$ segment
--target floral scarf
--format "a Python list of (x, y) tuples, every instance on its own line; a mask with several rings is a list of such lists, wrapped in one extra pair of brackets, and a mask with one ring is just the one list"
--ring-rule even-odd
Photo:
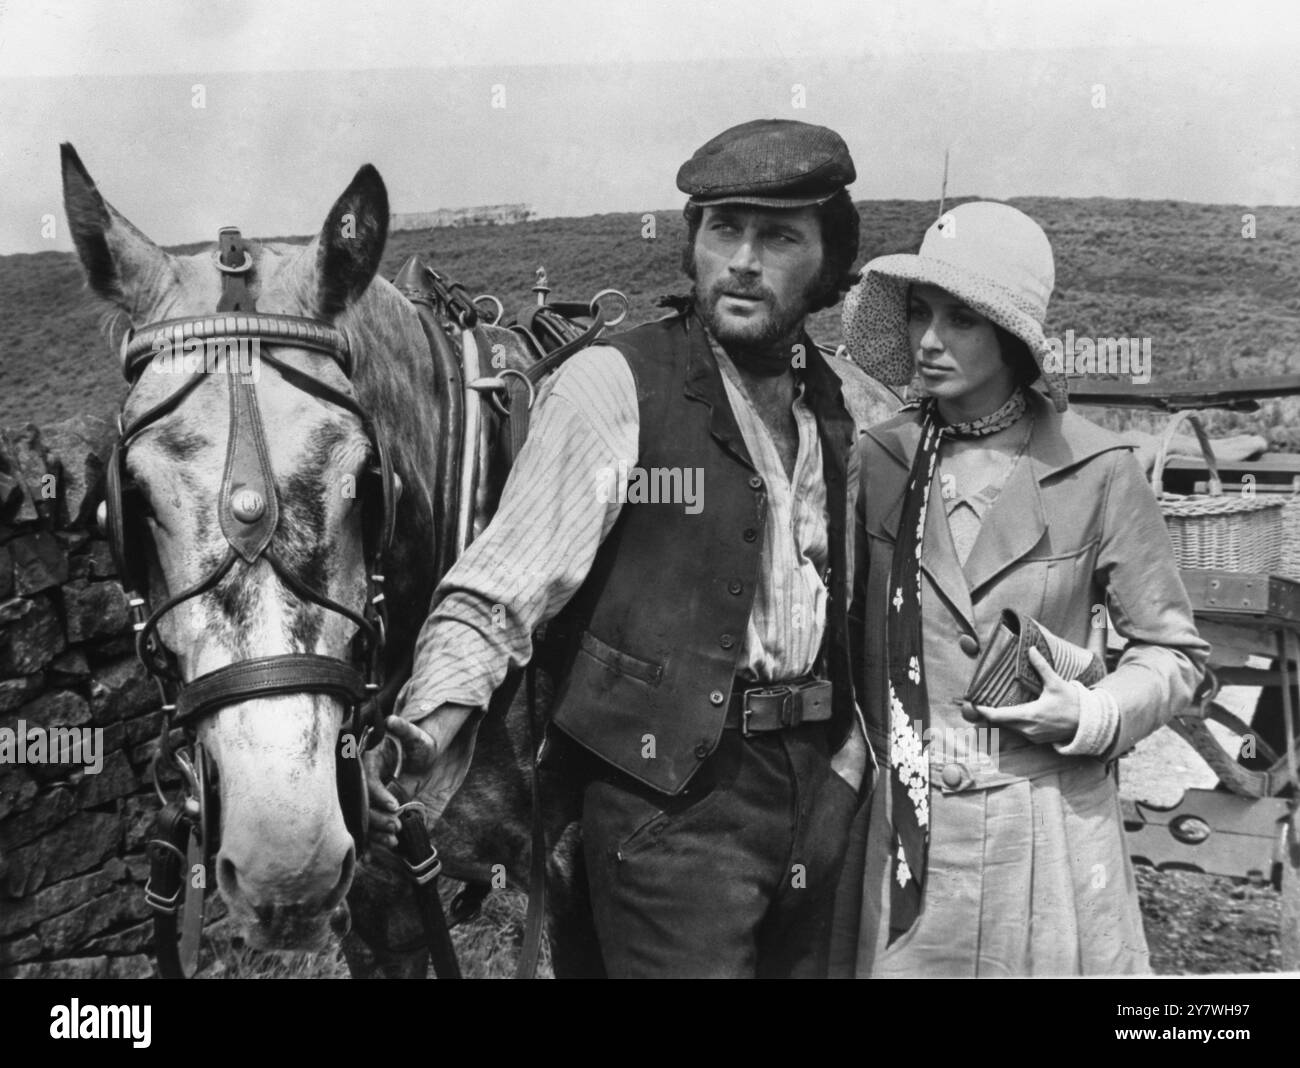
[(1016, 390), (1008, 401), (994, 413), (968, 423), (946, 425), (932, 397), (920, 401), (921, 439), (908, 476), (889, 581), (890, 600), (886, 614), (887, 680), (890, 717), (891, 850), (892, 866), (889, 945), (913, 926), (920, 912), (928, 852), (930, 773), (926, 740), (930, 717), (923, 662), (921, 612), (921, 563), (929, 495), (941, 443), (944, 439), (988, 436), (1016, 423), (1028, 407), (1023, 390)]

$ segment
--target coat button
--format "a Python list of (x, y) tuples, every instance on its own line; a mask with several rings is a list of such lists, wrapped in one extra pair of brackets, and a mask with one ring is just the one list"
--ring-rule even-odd
[(755, 475), (749, 478), (748, 483), (750, 488), (756, 490), (762, 489), (763, 485), (763, 481), (761, 477)]
[(755, 528), (746, 528), (743, 533), (743, 537), (746, 542), (752, 542), (756, 540), (757, 532)]
[(737, 580), (732, 580), (727, 587), (729, 593), (733, 595), (739, 595), (743, 589), (743, 584)]
[(941, 773), (941, 781), (946, 788), (955, 790), (963, 781), (963, 769), (961, 765), (955, 763), (951, 763), (944, 766)]
[(963, 634), (958, 641), (959, 648), (968, 656), (973, 658), (979, 653), (980, 649), (978, 640), (973, 636), (969, 634)]
[(726, 698), (722, 691), (714, 689), (709, 695), (709, 699), (712, 704), (716, 706), (722, 705)]
[(719, 641), (720, 646), (724, 649), (731, 649), (735, 644), (735, 638), (730, 634), (724, 634), (720, 636)]
[(700, 742), (694, 749), (694, 754), (698, 760), (704, 760), (709, 754), (709, 748), (708, 744), (704, 742)]

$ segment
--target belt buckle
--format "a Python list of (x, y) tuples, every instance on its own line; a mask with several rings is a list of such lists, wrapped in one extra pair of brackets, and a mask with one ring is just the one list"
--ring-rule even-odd
[(778, 718), (779, 724), (784, 727), (795, 725), (793, 711), (793, 691), (791, 687), (783, 685), (774, 687), (755, 687), (744, 692), (740, 727), (742, 736), (747, 738), (751, 736), (749, 724), (753, 710), (750, 706), (750, 697), (771, 698), (780, 696), (782, 700)]

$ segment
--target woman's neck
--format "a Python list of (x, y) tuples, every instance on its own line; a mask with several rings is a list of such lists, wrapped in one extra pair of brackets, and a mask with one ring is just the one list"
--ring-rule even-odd
[(1007, 403), (1018, 387), (1014, 383), (1008, 384), (997, 383), (986, 389), (951, 398), (940, 398), (937, 403), (939, 413), (949, 425), (971, 422), (992, 414)]

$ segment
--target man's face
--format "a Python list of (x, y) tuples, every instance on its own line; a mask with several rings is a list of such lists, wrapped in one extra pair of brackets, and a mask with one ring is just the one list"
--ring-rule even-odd
[(771, 346), (794, 334), (807, 314), (824, 255), (816, 207), (781, 210), (725, 205), (705, 207), (696, 239), (694, 253), (696, 303), (710, 331), (720, 343), (742, 349), (760, 349)]

